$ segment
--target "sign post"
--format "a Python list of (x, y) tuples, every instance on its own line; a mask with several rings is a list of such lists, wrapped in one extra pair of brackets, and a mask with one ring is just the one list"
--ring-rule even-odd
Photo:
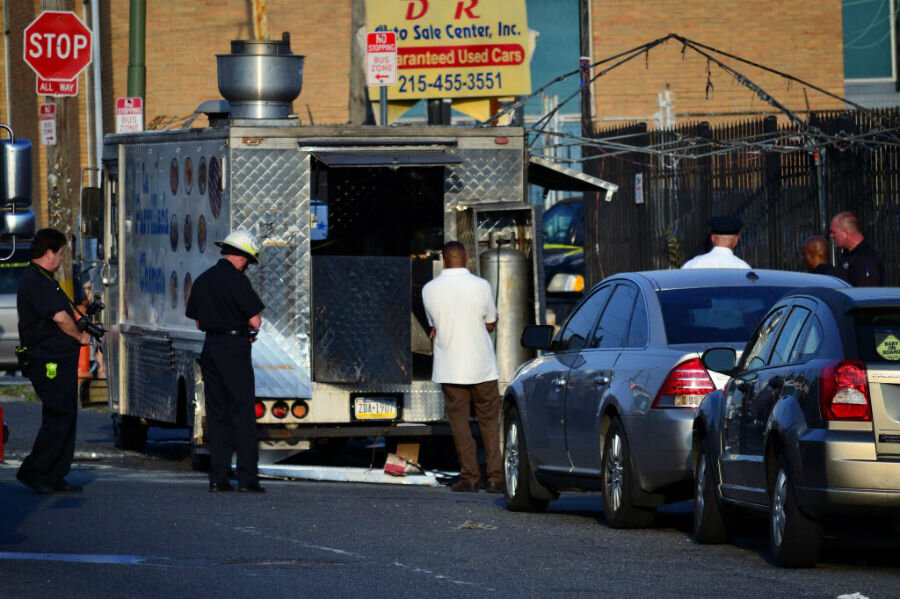
[(77, 95), (77, 77), (92, 61), (92, 33), (73, 11), (44, 11), (24, 29), (23, 59), (37, 75), (37, 92), (44, 95), (67, 96)]
[(366, 59), (367, 85), (379, 87), (380, 125), (387, 126), (387, 86), (395, 85), (397, 81), (397, 53), (396, 32), (367, 32), (367, 50)]

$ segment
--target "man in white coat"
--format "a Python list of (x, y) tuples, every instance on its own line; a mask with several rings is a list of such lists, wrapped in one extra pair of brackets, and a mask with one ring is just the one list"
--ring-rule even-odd
[(495, 352), (489, 333), (493, 330), (497, 320), (497, 312), (489, 282), (470, 273), (466, 267), (468, 257), (463, 245), (455, 240), (444, 245), (442, 252), (444, 268), (441, 274), (423, 287), (422, 296), (431, 330), (430, 335), (433, 340), (433, 381), (442, 384), (446, 412), (460, 463), (460, 480), (451, 486), (451, 491), (478, 492), (482, 482), (476, 454), (477, 447), (470, 430), (469, 415), (473, 405), (478, 421), (487, 464), (487, 492), (503, 493), (503, 475), (499, 449), (499, 415), (500, 399), (497, 380), (499, 373)]
[(730, 216), (718, 216), (709, 219), (708, 223), (711, 231), (711, 239), (713, 247), (709, 252), (697, 256), (685, 263), (681, 268), (686, 269), (709, 268), (722, 268), (748, 269), (752, 268), (748, 263), (734, 255), (733, 251), (739, 242), (739, 232), (743, 225), (739, 218)]

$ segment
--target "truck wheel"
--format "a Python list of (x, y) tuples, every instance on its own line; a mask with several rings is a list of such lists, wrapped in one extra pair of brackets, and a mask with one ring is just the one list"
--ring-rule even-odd
[(539, 512), (546, 511), (549, 501), (536, 498), (531, 495), (529, 484), (531, 474), (525, 438), (517, 411), (514, 407), (507, 415), (505, 424), (506, 428), (503, 451), (504, 480), (505, 484), (504, 493), (505, 505), (510, 511)]
[(632, 504), (631, 491), (634, 480), (629, 445), (620, 421), (616, 418), (611, 423), (606, 435), (602, 460), (602, 491), (604, 515), (607, 522), (612, 528), (642, 528), (650, 526), (655, 517), (655, 509), (636, 506)]
[(114, 439), (115, 447), (122, 450), (130, 450), (139, 451), (143, 449), (146, 443), (147, 433), (147, 425), (142, 423), (140, 419), (132, 416), (118, 415), (113, 415), (113, 421)]
[(777, 472), (771, 495), (770, 510), (770, 543), (775, 564), (781, 567), (801, 568), (814, 567), (818, 559), (823, 537), (822, 525), (803, 514), (797, 504), (794, 486), (788, 473), (787, 460), (782, 456), (778, 462)]
[(694, 489), (694, 535), (697, 542), (701, 544), (720, 544), (730, 542), (732, 535), (725, 511), (719, 500), (715, 483), (715, 472), (712, 466), (712, 460), (708, 451), (704, 448), (706, 440), (701, 440)]
[(192, 445), (190, 450), (191, 464), (192, 471), (208, 472), (210, 469), (210, 456), (208, 450), (204, 448), (202, 448)]

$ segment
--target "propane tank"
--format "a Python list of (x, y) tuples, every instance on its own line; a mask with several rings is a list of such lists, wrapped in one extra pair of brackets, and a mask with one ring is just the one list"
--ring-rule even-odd
[(521, 346), (520, 341), (523, 328), (530, 323), (529, 314), (529, 274), (528, 261), (525, 255), (517, 250), (502, 247), (483, 252), (480, 256), (480, 276), (489, 282), (497, 304), (499, 319), (493, 334), (499, 369), (499, 379), (501, 388), (512, 380), (515, 370), (524, 362), (530, 358), (529, 351)]

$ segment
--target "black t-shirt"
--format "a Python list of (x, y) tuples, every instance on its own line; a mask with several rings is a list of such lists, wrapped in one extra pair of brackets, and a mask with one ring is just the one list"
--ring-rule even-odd
[(828, 263), (823, 263), (818, 265), (811, 271), (813, 274), (817, 274), (828, 275), (840, 278), (844, 278), (839, 270), (835, 267)]
[(60, 311), (64, 311), (73, 316), (70, 302), (51, 273), (32, 262), (22, 273), (17, 294), (17, 306), (21, 344), (46, 355), (68, 356), (80, 348), (78, 341), (63, 332), (51, 318)]
[(843, 249), (838, 265), (838, 269), (841, 273), (841, 277), (855, 287), (866, 286), (883, 286), (885, 282), (885, 273), (882, 259), (868, 241), (864, 239), (852, 250)]
[(199, 276), (192, 286), (185, 314), (189, 318), (199, 322), (202, 331), (247, 330), (248, 320), (263, 311), (264, 305), (252, 287), (247, 277), (227, 260), (223, 258)]

